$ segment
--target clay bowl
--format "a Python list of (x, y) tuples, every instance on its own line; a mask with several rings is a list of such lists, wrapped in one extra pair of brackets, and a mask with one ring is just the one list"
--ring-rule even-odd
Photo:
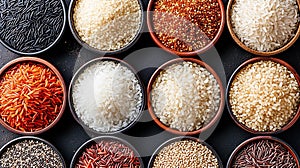
[[(297, 40), (300, 34), (300, 23), (294, 37), (290, 39), (290, 41), (281, 47), (275, 50), (271, 51), (264, 52), (255, 50), (250, 48), (243, 43), (238, 37), (234, 31), (233, 28), (231, 21), (231, 9), (233, 5), (235, 2), (235, 0), (229, 0), (226, 12), (226, 16), (227, 26), (231, 36), (236, 43), (243, 49), (252, 54), (260, 56), (272, 56), (281, 53), (291, 47)], [(300, 0), (297, 0), (297, 3), (300, 9), (299, 3), (300, 5)]]
[[(222, 115), (225, 103), (225, 95), (223, 86), (221, 80), (218, 76), (216, 72), (208, 65), (204, 62), (197, 59), (191, 58), (178, 58), (169, 61), (159, 67), (152, 75), (148, 84), (147, 91), (147, 100), (148, 110), (152, 118), (156, 124), (164, 130), (178, 135), (194, 135), (199, 134), (208, 130), (214, 126), (220, 118)], [(201, 128), (197, 130), (191, 131), (187, 131), (183, 132), (176, 129), (171, 128), (160, 121), (160, 120), (156, 115), (154, 110), (152, 106), (151, 98), (151, 94), (152, 86), (156, 79), (160, 73), (162, 71), (169, 66), (174, 64), (177, 63), (184, 62), (182, 61), (187, 61), (198, 64), (207, 69), (215, 78), (220, 88), (220, 102), (219, 107), (217, 112), (216, 110), (215, 116), (205, 125)]]
[(40, 64), (45, 66), (45, 67), (50, 69), (57, 77), (60, 82), (62, 87), (63, 97), (61, 101), (62, 101), (62, 105), (60, 110), (58, 114), (54, 120), (48, 125), (39, 130), (31, 132), (27, 131), (22, 131), (18, 129), (12, 127), (6, 122), (1, 118), (0, 119), (0, 123), (7, 129), (12, 132), (17, 134), (28, 135), (35, 135), (43, 133), (55, 126), (62, 116), (65, 110), (65, 107), (67, 103), (67, 92), (65, 83), (63, 78), (58, 70), (50, 63), (45, 60), (35, 57), (20, 57), (9, 62), (0, 69), (0, 74), (1, 78), (3, 77), (4, 73), (5, 73), (11, 68), (21, 63), (27, 63)]
[(246, 61), (239, 66), (234, 72), (231, 76), (228, 83), (226, 90), (226, 102), (227, 108), (231, 117), (236, 124), (241, 128), (246, 131), (253, 134), (277, 134), (282, 132), (288, 129), (293, 126), (298, 119), (300, 115), (300, 110), (299, 106), (293, 118), (284, 126), (282, 128), (275, 131), (257, 131), (250, 128), (238, 121), (238, 120), (234, 114), (233, 113), (230, 102), (229, 94), (231, 87), (232, 83), (236, 76), (240, 71), (242, 69), (246, 66), (253, 63), (261, 61), (272, 61), (276, 63), (278, 63), (288, 68), (289, 71), (294, 75), (296, 80), (297, 80), (298, 85), (300, 85), (300, 78), (298, 74), (295, 69), (286, 62), (282, 60), (276, 58), (268, 57), (257, 57)]
[[(270, 136), (258, 136), (249, 139), (243, 142), (238, 146), (235, 149), (231, 154), (228, 160), (226, 168), (232, 168), (235, 163), (236, 159), (237, 156), (248, 146), (254, 143), (254, 144), (264, 140), (266, 140), (272, 143), (276, 143), (279, 144), (287, 150), (295, 160), (298, 168), (299, 166), (300, 168), (299, 158), (295, 151), (290, 145), (278, 138)], [(236, 165), (239, 167), (244, 167), (241, 165)], [(261, 151), (257, 150), (256, 153), (258, 153)], [(263, 167), (265, 166), (261, 165), (259, 166), (263, 166)], [(278, 166), (277, 164), (276, 166)]]
[(152, 16), (153, 18), (153, 10), (154, 4), (156, 0), (150, 0), (147, 10), (147, 23), (148, 27), (151, 37), (153, 40), (159, 47), (168, 52), (182, 57), (188, 57), (197, 55), (205, 52), (210, 49), (216, 44), (222, 33), (225, 25), (225, 12), (224, 5), (222, 0), (217, 0), (219, 4), (221, 13), (221, 22), (220, 26), (216, 35), (207, 45), (202, 48), (198, 49), (194, 51), (188, 52), (179, 52), (171, 49), (165, 46), (158, 38), (155, 32), (153, 25)]

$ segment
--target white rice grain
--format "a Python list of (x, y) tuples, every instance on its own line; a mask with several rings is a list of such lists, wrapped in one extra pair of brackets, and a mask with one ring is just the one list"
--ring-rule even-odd
[(134, 73), (129, 69), (119, 63), (116, 63), (112, 61), (100, 61), (86, 68), (78, 77), (73, 86), (72, 93), (74, 108), (77, 115), (87, 126), (97, 131), (104, 132), (112, 132), (117, 131), (127, 126), (139, 116), (142, 104), (142, 88)]
[(294, 37), (299, 25), (299, 9), (296, 0), (235, 0), (235, 3), (233, 3), (231, 11), (231, 21), (233, 29), (238, 38), (248, 47), (254, 50), (265, 52), (273, 51), (280, 48), (285, 45)]
[(220, 97), (220, 88), (214, 76), (206, 69), (200, 65), (187, 61), (183, 61), (185, 62), (173, 64), (160, 72), (152, 86), (151, 95), (151, 102), (154, 112), (162, 123), (180, 131), (194, 131), (199, 129), (208, 124), (215, 115), (219, 108), (221, 98)]
[(104, 51), (111, 51), (120, 49), (132, 42), (134, 38), (141, 26), (142, 10), (138, 1), (139, 0), (77, 0), (74, 9), (73, 19), (75, 28), (82, 40), (92, 47)]

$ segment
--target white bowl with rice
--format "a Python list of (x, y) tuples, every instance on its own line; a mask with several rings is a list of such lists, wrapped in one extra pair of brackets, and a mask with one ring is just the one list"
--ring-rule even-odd
[(142, 83), (134, 69), (128, 64), (122, 60), (110, 57), (102, 57), (90, 61), (83, 65), (75, 74), (72, 79), (69, 89), (69, 105), (74, 118), (85, 129), (93, 133), (99, 134), (104, 133), (108, 134), (121, 132), (131, 127), (140, 117), (144, 108), (144, 91)]

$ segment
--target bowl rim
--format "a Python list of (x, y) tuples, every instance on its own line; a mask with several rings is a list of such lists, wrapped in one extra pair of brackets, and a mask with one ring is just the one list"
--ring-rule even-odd
[[(71, 113), (73, 117), (80, 126), (84, 128), (84, 130), (97, 135), (105, 134), (110, 135), (117, 134), (125, 131), (129, 129), (135, 125), (140, 119), (145, 109), (146, 96), (145, 95), (145, 88), (143, 83), (136, 70), (129, 64), (125, 61), (118, 58), (110, 57), (99, 57), (94, 59), (93, 59), (83, 64), (75, 73), (72, 78), (69, 86), (68, 95), (68, 102)], [(139, 113), (136, 118), (132, 121), (126, 126), (121, 128), (121, 129), (115, 131), (105, 132), (97, 131), (85, 124), (77, 115), (73, 105), (73, 99), (72, 94), (73, 94), (72, 90), (74, 83), (78, 78), (79, 75), (87, 68), (91, 65), (96, 63), (97, 62), (101, 62), (104, 61), (110, 61), (119, 63), (123, 66), (127, 67), (135, 76), (139, 83), (141, 87), (142, 98), (142, 102), (139, 111)]]
[(70, 0), (70, 3), (68, 11), (68, 19), (69, 27), (73, 36), (78, 43), (84, 48), (94, 53), (106, 55), (113, 55), (120, 54), (128, 50), (134, 46), (140, 38), (142, 33), (143, 33), (145, 21), (144, 20), (144, 13), (142, 0), (137, 0), (139, 4), (141, 12), (140, 26), (133, 38), (130, 42), (121, 48), (116, 50), (101, 50), (91, 46), (88, 43), (84, 42), (78, 34), (74, 24), (73, 17), (73, 9), (75, 5), (77, 0)]
[[(154, 72), (149, 81), (147, 88), (147, 101), (148, 111), (150, 115), (156, 124), (162, 129), (174, 134), (181, 135), (192, 135), (199, 134), (206, 131), (207, 130), (213, 126), (221, 117), (222, 116), (225, 104), (225, 97), (224, 88), (222, 82), (220, 78), (214, 70), (209, 65), (202, 61), (194, 58), (177, 58), (169, 61), (163, 64)], [(217, 82), (220, 89), (220, 100), (219, 107), (214, 116), (209, 122), (208, 124), (197, 130), (191, 131), (180, 131), (176, 129), (171, 128), (160, 121), (158, 117), (156, 115), (152, 106), (151, 99), (151, 94), (152, 86), (160, 72), (171, 65), (178, 63), (184, 62), (185, 61), (195, 63), (199, 65), (204, 68), (213, 75)]]
[(298, 167), (300, 167), (299, 158), (299, 157), (294, 149), (286, 142), (278, 138), (271, 136), (257, 136), (248, 139), (242, 142), (242, 143), (237, 146), (231, 154), (227, 162), (226, 167), (227, 168), (233, 167), (230, 165), (232, 165), (235, 158), (239, 153), (242, 150), (248, 145), (253, 142), (263, 140), (269, 140), (278, 143), (284, 147), (284, 148), (288, 150), (288, 152), (292, 155), (295, 160)]
[(147, 11), (147, 24), (150, 35), (154, 42), (161, 48), (169, 53), (177, 55), (181, 57), (188, 57), (193, 56), (204, 53), (213, 47), (217, 42), (221, 36), (223, 32), (225, 25), (226, 20), (225, 17), (225, 10), (224, 5), (222, 0), (217, 0), (218, 3), (220, 8), (221, 14), (221, 19), (220, 26), (216, 35), (207, 45), (197, 50), (189, 52), (181, 52), (173, 50), (163, 45), (161, 41), (159, 40), (154, 32), (155, 32), (153, 27), (152, 20), (153, 8), (154, 2), (157, 0), (150, 0), (148, 4)]
[(178, 142), (186, 140), (191, 140), (205, 146), (210, 150), (211, 150), (213, 155), (217, 158), (218, 162), (220, 168), (223, 168), (223, 165), (221, 159), (215, 149), (206, 142), (202, 140), (195, 137), (187, 136), (177, 136), (179, 137), (174, 137), (170, 139), (167, 140), (158, 146), (155, 150), (151, 156), (151, 157), (148, 163), (148, 168), (152, 168), (154, 163), (155, 159), (161, 150), (165, 147), (176, 142)]
[[(288, 49), (296, 42), (300, 35), (300, 22), (298, 22), (298, 27), (296, 31), (295, 30), (295, 35), (285, 44), (281, 47), (272, 51), (258, 51), (250, 48), (243, 43), (238, 37), (234, 31), (231, 22), (231, 10), (232, 6), (235, 2), (235, 0), (229, 0), (226, 11), (226, 15), (227, 27), (231, 36), (235, 42), (237, 44), (243, 49), (248, 52), (255, 55), (262, 56), (272, 56), (283, 52)], [(300, 0), (296, 0), (297, 1), (298, 11), (300, 15)]]
[(30, 62), (43, 65), (47, 68), (48, 68), (56, 75), (58, 79), (61, 83), (63, 94), (62, 106), (60, 111), (56, 117), (54, 121), (53, 121), (47, 126), (40, 130), (32, 132), (25, 132), (16, 129), (9, 126), (5, 121), (4, 122), (0, 116), (0, 124), (8, 130), (14, 133), (24, 135), (37, 135), (43, 133), (47, 131), (56, 125), (61, 118), (65, 110), (66, 105), (67, 101), (67, 92), (65, 83), (63, 78), (59, 71), (56, 69), (54, 65), (53, 65), (49, 62), (43, 59), (36, 57), (20, 57), (15, 59), (14, 59), (5, 64), (0, 70), (0, 77), (2, 77), (3, 73), (4, 73), (12, 67), (16, 65), (17, 64), (24, 62)]
[(7, 148), (11, 147), (11, 146), (23, 141), (28, 140), (32, 140), (41, 142), (48, 146), (57, 154), (58, 154), (58, 155), (61, 160), (62, 165), (63, 163), (63, 168), (66, 168), (67, 167), (63, 156), (62, 155), (59, 151), (53, 144), (46, 140), (45, 139), (33, 136), (20, 136), (22, 137), (18, 137), (11, 140), (4, 144), (5, 145), (0, 148), (0, 156), (4, 153)]
[(0, 38), (0, 43), (6, 48), (12, 52), (18, 54), (28, 56), (32, 56), (40, 54), (45, 52), (51, 49), (58, 44), (58, 43), (62, 38), (63, 35), (65, 31), (66, 26), (67, 18), (66, 8), (64, 0), (59, 0), (61, 3), (63, 14), (63, 18), (61, 31), (60, 32), (56, 39), (48, 46), (45, 48), (41, 50), (33, 52), (23, 52), (15, 49), (7, 44)]
[(286, 62), (280, 59), (272, 57), (256, 57), (248, 60), (244, 62), (235, 69), (228, 82), (226, 90), (226, 105), (229, 113), (234, 122), (241, 128), (246, 131), (253, 134), (263, 134), (268, 135), (273, 134), (277, 134), (287, 130), (288, 129), (294, 125), (298, 119), (300, 115), (300, 102), (297, 108), (296, 112), (292, 119), (288, 122), (282, 128), (275, 131), (256, 131), (239, 122), (238, 120), (233, 113), (231, 109), (229, 94), (231, 87), (231, 85), (236, 76), (240, 71), (241, 70), (248, 65), (252, 64), (256, 62), (265, 61), (271, 61), (279, 64), (286, 67), (290, 72), (294, 75), (299, 87), (300, 87), (300, 77), (295, 69), (290, 65)]
[(126, 140), (115, 136), (107, 135), (101, 135), (103, 136), (98, 136), (90, 139), (86, 141), (78, 148), (77, 149), (73, 156), (70, 164), (70, 168), (74, 168), (76, 164), (78, 159), (82, 153), (86, 148), (90, 147), (91, 144), (94, 144), (99, 142), (103, 140), (117, 141), (118, 142), (125, 145), (129, 148), (134, 152), (136, 158), (137, 157), (139, 159), (141, 168), (145, 167), (143, 162), (142, 157), (135, 147), (130, 143)]

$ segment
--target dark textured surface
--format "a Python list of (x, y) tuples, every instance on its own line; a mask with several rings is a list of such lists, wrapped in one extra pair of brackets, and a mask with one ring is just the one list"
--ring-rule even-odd
[[(50, 62), (58, 68), (64, 78), (67, 85), (68, 86), (74, 73), (79, 66), (91, 59), (100, 56), (81, 48), (77, 43), (70, 32), (69, 27), (67, 27), (66, 31), (60, 43), (47, 53), (37, 56)], [(67, 107), (63, 116), (56, 126), (47, 132), (37, 136), (52, 142), (62, 154), (66, 161), (68, 166), (77, 148), (92, 136), (85, 132), (82, 128), (73, 118), (68, 107)], [(145, 27), (145, 32), (133, 47), (125, 53), (114, 56), (122, 59), (130, 53), (130, 57), (126, 57), (126, 61), (139, 71), (138, 73), (146, 86), (150, 78), (156, 67), (173, 57), (157, 48), (147, 32)], [(230, 117), (225, 106), (222, 117), (216, 129), (206, 141), (209, 144), (214, 148), (219, 155), (225, 166), (230, 155), (236, 146), (245, 140), (256, 135), (254, 135), (246, 132), (237, 126)], [(162, 131), (150, 118), (146, 110), (141, 119), (142, 122), (137, 123), (134, 127), (122, 134), (117, 135), (126, 139), (144, 156), (149, 156), (161, 143), (170, 138), (176, 136)], [(226, 25), (224, 31), (216, 45), (216, 49), (220, 56), (225, 69), (226, 79), (223, 74), (223, 80), (228, 79), (235, 69), (243, 62), (253, 56), (240, 48), (232, 39), (228, 31)], [(300, 153), (299, 133), (300, 125), (299, 119), (295, 125), (288, 130), (275, 136), (287, 142), (295, 149), (298, 154)], [(284, 60), (294, 67), (299, 74), (300, 70), (300, 54), (298, 50), (299, 45), (299, 39), (291, 48), (281, 54), (274, 56)], [(20, 56), (10, 52), (2, 46), (0, 46), (0, 68), (9, 61)], [(13, 138), (20, 136), (9, 132), (0, 125), (0, 147)], [(203, 60), (208, 56), (216, 51), (212, 49), (206, 55), (202, 56)], [(144, 10), (149, 0), (143, 0)], [(147, 165), (149, 157), (144, 157), (145, 165)], [(226, 9), (227, 4), (227, 0), (223, 0)], [(212, 66), (216, 69), (222, 69), (222, 67)], [(69, 0), (65, 2), (69, 5)]]

